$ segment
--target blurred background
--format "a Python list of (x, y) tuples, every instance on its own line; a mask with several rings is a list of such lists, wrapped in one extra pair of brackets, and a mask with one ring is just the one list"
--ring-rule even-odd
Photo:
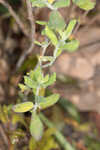
[[(96, 2), (96, 6), (93, 10), (86, 12), (73, 5), (70, 6), (70, 7), (59, 9), (60, 12), (64, 18), (66, 23), (68, 23), (70, 19), (75, 18), (80, 20), (80, 23), (76, 27), (73, 33), (72, 37), (76, 37), (80, 42), (79, 48), (76, 52), (72, 53), (63, 53), (56, 61), (53, 66), (49, 68), (46, 72), (57, 72), (57, 79), (56, 84), (51, 87), (46, 91), (42, 91), (45, 93), (52, 92), (56, 92), (60, 93), (61, 97), (59, 103), (44, 112), (47, 117), (55, 124), (58, 130), (62, 132), (65, 138), (69, 143), (74, 145), (77, 150), (99, 150), (100, 146), (100, 1), (98, 0)], [(0, 0), (0, 150), (19, 150), (17, 149), (26, 150), (60, 150), (61, 148), (58, 143), (52, 135), (54, 131), (53, 129), (46, 129), (44, 133), (44, 139), (40, 143), (35, 141), (31, 139), (28, 128), (30, 119), (30, 114), (28, 113), (22, 115), (11, 113), (11, 104), (15, 104), (16, 102), (20, 102), (23, 98), (18, 87), (18, 83), (23, 82), (23, 76), (25, 74), (36, 66), (38, 60), (37, 58), (37, 54), (41, 53), (40, 47), (33, 44), (34, 39), (41, 42), (45, 39), (41, 34), (43, 27), (35, 23), (35, 34), (32, 30), (32, 24), (29, 19), (27, 6), (25, 0), (5, 0), (7, 1)], [(33, 23), (36, 20), (40, 20), (44, 21), (48, 20), (50, 12), (49, 8), (33, 8)], [(53, 47), (48, 47), (47, 55), (52, 54)], [(48, 144), (44, 144), (46, 141)], [(64, 102), (62, 104), (61, 100)], [(70, 148), (67, 150), (71, 150)]]

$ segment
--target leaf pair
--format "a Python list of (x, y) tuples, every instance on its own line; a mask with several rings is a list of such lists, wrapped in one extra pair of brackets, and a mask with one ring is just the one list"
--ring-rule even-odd
[[(41, 7), (39, 8), (44, 7), (49, 7), (47, 8), (57, 9), (62, 7), (66, 7), (70, 5), (70, 0), (31, 0), (33, 8), (34, 7), (36, 6), (37, 7)], [(50, 7), (50, 6), (51, 6), (52, 7)]]
[[(38, 105), (40, 109), (44, 109), (49, 107), (53, 105), (57, 102), (59, 98), (59, 94), (54, 94), (47, 97), (37, 96), (36, 95), (36, 99), (37, 105)], [(14, 106), (13, 109), (15, 112), (22, 113), (32, 110), (35, 106), (32, 102), (23, 102), (25, 103), (21, 103)]]
[(93, 2), (90, 0), (73, 0), (73, 1), (76, 5), (82, 9), (87, 10), (87, 11), (93, 9), (95, 5), (95, 2)]
[[(74, 29), (77, 22), (75, 19), (72, 19), (69, 23), (67, 27), (66, 26), (65, 22), (63, 18), (58, 11), (52, 11), (50, 15), (49, 21), (47, 22), (45, 22), (37, 21), (38, 24), (45, 25), (45, 30), (44, 28), (43, 34), (47, 36), (50, 40), (52, 44), (56, 47), (58, 45), (59, 45), (58, 49), (59, 49), (56, 55), (56, 57), (59, 56), (62, 51), (62, 50), (66, 50), (67, 51), (72, 52), (76, 50), (78, 48), (79, 44), (78, 40), (74, 40), (67, 42), (66, 41), (71, 35), (73, 31), (73, 29)], [(58, 39), (57, 35), (58, 33), (60, 34), (60, 38)], [(52, 62), (53, 57), (51, 60)], [(49, 57), (48, 58), (49, 60)]]
[[(34, 7), (36, 6), (37, 7), (47, 7), (52, 9), (56, 9), (64, 7), (68, 7), (70, 4), (70, 0), (31, 0), (33, 8)], [(90, 0), (72, 0), (77, 6), (84, 10), (88, 10), (86, 11), (93, 9), (95, 5), (95, 2), (93, 2)]]
[[(19, 84), (20, 89), (21, 87), (22, 92), (24, 92), (26, 90), (33, 89), (37, 89), (38, 85), (40, 88), (46, 88), (48, 86), (52, 85), (56, 80), (56, 73), (54, 73), (50, 76), (47, 74), (45, 77), (42, 72), (41, 67), (37, 67), (37, 69), (33, 71), (33, 70), (29, 72), (27, 76), (24, 76), (24, 81), (25, 85), (23, 84)], [(49, 58), (44, 56), (44, 59), (48, 60)]]

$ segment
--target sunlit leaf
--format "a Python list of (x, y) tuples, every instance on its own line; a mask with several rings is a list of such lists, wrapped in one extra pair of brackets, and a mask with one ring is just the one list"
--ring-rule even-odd
[(48, 61), (52, 61), (53, 59), (53, 57), (51, 56), (43, 56), (39, 58), (40, 60), (44, 62)]
[(40, 66), (39, 66), (34, 70), (33, 71), (31, 70), (29, 74), (31, 79), (32, 79), (33, 82), (39, 82), (40, 83), (43, 79), (43, 74)]
[(44, 77), (43, 82), (43, 83), (47, 82), (49, 79), (49, 74), (48, 74)]
[(48, 23), (44, 21), (36, 21), (36, 23), (42, 25), (46, 25)]
[(22, 92), (25, 92), (23, 91), (28, 90), (28, 87), (23, 84), (19, 84), (19, 86)]
[(48, 0), (48, 1), (51, 5), (55, 0)]
[(60, 48), (69, 52), (73, 52), (78, 49), (79, 45), (79, 41), (77, 40), (73, 40), (69, 42), (63, 44)]
[(35, 44), (39, 46), (43, 45), (39, 42), (37, 41), (36, 41), (34, 41)]
[(20, 113), (30, 111), (34, 106), (35, 105), (31, 102), (23, 102), (25, 103), (16, 104), (13, 108), (14, 111)]
[(46, 26), (45, 30), (45, 34), (51, 41), (53, 45), (57, 45), (58, 41), (56, 36), (54, 32), (47, 26)]

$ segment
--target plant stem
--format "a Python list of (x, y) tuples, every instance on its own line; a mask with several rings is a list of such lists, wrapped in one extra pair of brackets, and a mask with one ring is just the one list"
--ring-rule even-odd
[[(54, 134), (55, 137), (64, 149), (65, 150), (75, 150), (70, 144), (64, 137), (61, 132), (56, 129), (56, 133), (55, 131)], [(44, 116), (43, 113), (39, 113), (41, 114), (39, 115), (41, 120), (50, 128), (56, 128), (55, 125)]]
[(40, 85), (37, 87), (36, 94), (37, 97), (39, 95)]
[(45, 68), (50, 66), (54, 63), (55, 59), (53, 59), (53, 61), (49, 63), (42, 66), (42, 68)]
[(57, 8), (54, 8), (50, 3), (46, 2), (45, 3), (47, 4), (48, 8), (50, 8), (52, 10), (57, 10)]
[(59, 45), (57, 45), (54, 52), (53, 60), (49, 63), (46, 64), (41, 67), (44, 68), (45, 68), (50, 66), (54, 63), (56, 59), (56, 55), (59, 47)]

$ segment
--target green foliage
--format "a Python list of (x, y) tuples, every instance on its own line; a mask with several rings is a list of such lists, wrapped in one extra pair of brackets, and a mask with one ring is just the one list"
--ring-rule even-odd
[(5, 124), (8, 124), (10, 121), (12, 125), (14, 125), (18, 123), (20, 123), (26, 127), (27, 129), (27, 124), (25, 122), (23, 115), (21, 114), (12, 113), (12, 107), (14, 106), (10, 105), (9, 106), (3, 105), (2, 107), (0, 104), (0, 121)]
[(58, 42), (57, 38), (54, 32), (47, 26), (46, 25), (44, 32), (45, 35), (50, 39), (52, 44), (56, 46)]
[(65, 40), (69, 38), (72, 33), (73, 30), (75, 26), (77, 21), (74, 19), (70, 21), (67, 27), (64, 31), (65, 32), (61, 32), (61, 36), (63, 40)]
[(34, 104), (31, 102), (23, 102), (25, 103), (18, 104), (13, 107), (13, 109), (14, 111), (19, 113), (26, 112), (30, 110), (34, 107)]
[(48, 23), (49, 28), (56, 30), (59, 30), (57, 31), (62, 30), (64, 29), (66, 25), (64, 20), (60, 13), (57, 11), (52, 11), (50, 14), (50, 15)]
[[(31, 0), (33, 8), (34, 6), (39, 7), (41, 8), (42, 7), (47, 7), (51, 9), (52, 10), (57, 10), (58, 8), (67, 7), (70, 5), (70, 0)], [(74, 3), (80, 8), (84, 10), (90, 10), (94, 8), (95, 4), (95, 2), (93, 2), (90, 0), (73, 0)]]
[(77, 40), (73, 40), (71, 41), (62, 43), (62, 46), (61, 44), (60, 49), (62, 49), (69, 52), (73, 52), (78, 49), (79, 45), (79, 41)]
[(37, 89), (39, 85), (40, 88), (44, 87), (45, 88), (48, 86), (53, 84), (56, 80), (56, 73), (54, 73), (50, 76), (48, 75), (44, 76), (40, 67), (36, 67), (38, 68), (34, 71), (31, 70), (30, 73), (29, 72), (27, 76), (24, 76), (24, 81), (25, 85), (21, 84), (19, 84), (19, 86), (23, 92), (24, 91), (27, 89)]
[(47, 7), (51, 9), (57, 9), (62, 7), (66, 7), (70, 5), (70, 0), (57, 0), (59, 1), (53, 0), (31, 0), (33, 8), (34, 6), (39, 7), (41, 8), (42, 7)]
[(40, 7), (45, 7), (46, 5), (44, 0), (31, 0), (33, 8), (34, 6), (39, 7), (42, 8)]
[(90, 10), (94, 8), (95, 4), (95, 2), (93, 2), (90, 0), (73, 0), (73, 1), (76, 5), (82, 9), (86, 10)]
[[(44, 29), (42, 30), (41, 34), (45, 36), (45, 40), (41, 43), (37, 41), (35, 41), (35, 45), (36, 44), (42, 48), (41, 56), (37, 56), (37, 58), (35, 61), (35, 65), (34, 63), (32, 67), (36, 69), (32, 70), (24, 76), (24, 82), (23, 84), (19, 84), (19, 86), (24, 96), (24, 93), (31, 93), (33, 97), (32, 102), (31, 101), (27, 101), (23, 103), (18, 104), (12, 107), (15, 112), (25, 113), (24, 112), (30, 111), (32, 115), (31, 117), (30, 128), (30, 132), (34, 139), (34, 140), (39, 141), (43, 135), (43, 129), (44, 131), (43, 123), (41, 121), (45, 122), (50, 128), (54, 127), (42, 114), (42, 116), (38, 114), (39, 112), (40, 111), (45, 109), (55, 104), (59, 99), (59, 94), (52, 94), (46, 98), (44, 94), (41, 94), (42, 89), (44, 91), (47, 87), (53, 84), (56, 80), (56, 73), (44, 75), (43, 68), (49, 67), (50, 66), (54, 63), (56, 59), (63, 51), (74, 52), (79, 46), (79, 41), (74, 38), (71, 38), (71, 36), (75, 27), (77, 22), (75, 18), (69, 21), (68, 25), (67, 26), (63, 17), (58, 10), (60, 8), (69, 6), (71, 1), (69, 0), (30, 0), (32, 4), (33, 7), (38, 7), (40, 8), (47, 7), (51, 10), (48, 21), (41, 21), (37, 20), (36, 23), (42, 25), (43, 25)], [(89, 0), (73, 0), (74, 3), (79, 7), (85, 10), (89, 10), (93, 8), (94, 7), (94, 3)], [(56, 138), (63, 147), (66, 150), (73, 150), (73, 147), (67, 142), (66, 141), (62, 134), (58, 131), (57, 132), (56, 130), (55, 135)], [(69, 111), (72, 116), (77, 118), (78, 115), (77, 112), (73, 106), (72, 107), (66, 104), (65, 105), (65, 101), (63, 101), (63, 107)], [(50, 141), (45, 141), (48, 143), (41, 149), (45, 150), (49, 150), (54, 144), (54, 140), (50, 137)], [(52, 56), (46, 56), (45, 53), (49, 45), (53, 45), (54, 48)], [(29, 59), (24, 65), (23, 71), (25, 69), (31, 61), (31, 65), (33, 63), (32, 59)], [(32, 145), (34, 145), (34, 150), (36, 146), (36, 145), (31, 138), (30, 142), (29, 147), (30, 150), (32, 149)], [(21, 119), (17, 117), (15, 117), (17, 119), (13, 120), (13, 124), (14, 123), (19, 120), (21, 121)], [(38, 63), (37, 64), (37, 59), (38, 59)], [(5, 119), (2, 120), (5, 122)], [(41, 120), (40, 120), (42, 117), (42, 121)]]
[(56, 9), (57, 8), (66, 7), (70, 5), (70, 0), (57, 0), (59, 1), (55, 1), (53, 5)]
[(58, 145), (53, 136), (51, 136), (55, 133), (55, 129), (54, 128), (50, 128), (46, 130), (43, 135), (42, 139), (40, 141), (36, 141), (32, 138), (30, 138), (29, 143), (29, 150), (42, 150), (40, 149), (45, 150), (58, 149)]
[(35, 139), (35, 140), (39, 141), (37, 140), (40, 140), (43, 134), (43, 125), (39, 117), (36, 113), (36, 112), (33, 111), (32, 114), (30, 126), (30, 130), (31, 134)]
[(45, 97), (38, 96), (36, 97), (38, 104), (40, 107), (40, 109), (44, 109), (49, 107), (55, 104), (59, 99), (59, 94), (54, 94), (52, 95), (51, 95), (47, 97), (43, 98)]

